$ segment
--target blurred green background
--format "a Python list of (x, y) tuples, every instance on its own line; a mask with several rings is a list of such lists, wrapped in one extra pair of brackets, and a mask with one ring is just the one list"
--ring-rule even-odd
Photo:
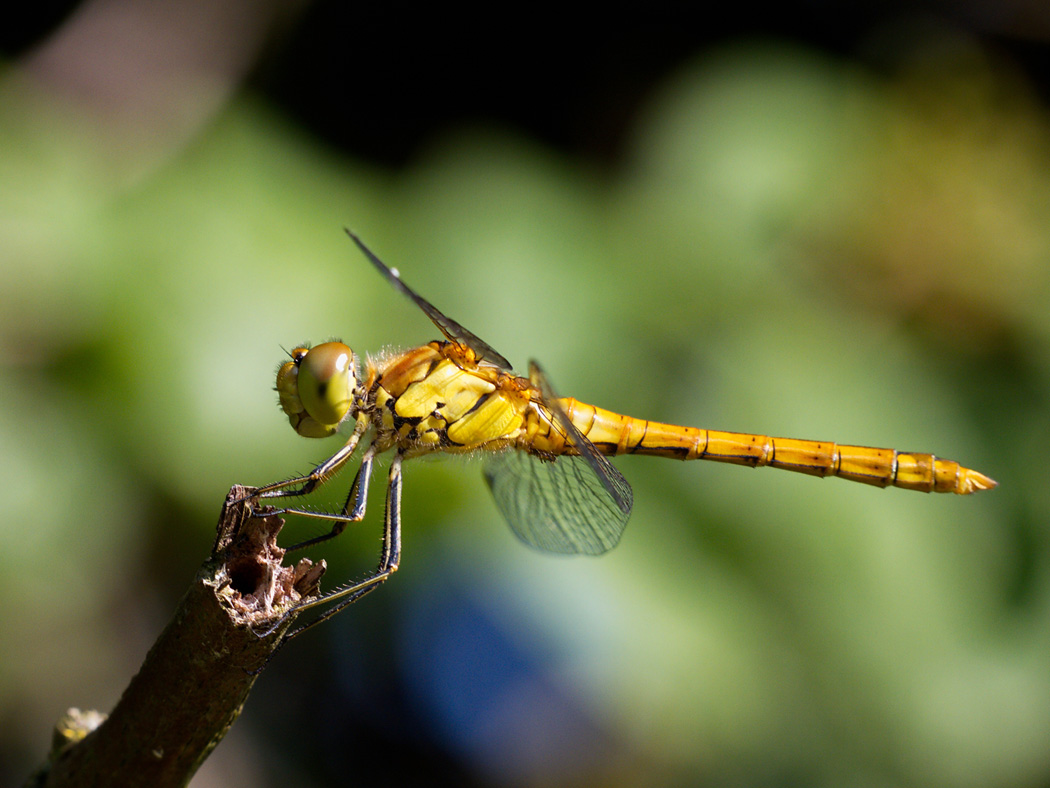
[[(600, 560), (552, 558), (522, 547), (499, 518), (475, 462), (450, 459), (406, 465), (402, 571), (376, 594), (285, 648), (262, 677), (236, 726), (195, 779), (194, 786), (388, 784), (674, 786), (1047, 786), (1050, 781), (1050, 495), (1045, 454), (1050, 436), (1050, 137), (1047, 11), (1006, 3), (1014, 17), (953, 14), (938, 4), (898, 5), (836, 28), (831, 4), (786, 5), (776, 17), (748, 21), (743, 9), (711, 9), (708, 29), (617, 12), (615, 34), (558, 27), (542, 16), (490, 37), (433, 17), (321, 4), (84, 3), (7, 46), (0, 79), (0, 468), (6, 492), (0, 535), (0, 784), (19, 783), (45, 754), (50, 727), (68, 706), (110, 710), (210, 549), (221, 500), (232, 483), (259, 484), (306, 470), (340, 445), (298, 439), (277, 409), (272, 376), (285, 346), (340, 337), (361, 353), (433, 340), (436, 330), (368, 266), (341, 231), (350, 225), (414, 287), (516, 364), (538, 357), (562, 393), (634, 415), (697, 426), (932, 452), (989, 473), (1002, 487), (976, 497), (928, 496), (763, 470), (635, 457), (616, 462), (635, 487), (636, 510), (620, 547)], [(379, 551), (379, 486), (367, 521), (320, 551), (337, 583), (370, 570)], [(320, 526), (291, 520), (284, 538), (297, 541)], [(345, 493), (349, 473), (318, 499), (319, 507)]]

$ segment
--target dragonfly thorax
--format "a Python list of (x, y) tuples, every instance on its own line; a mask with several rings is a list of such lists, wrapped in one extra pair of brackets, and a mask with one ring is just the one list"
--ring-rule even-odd
[(351, 349), (341, 342), (327, 342), (312, 348), (298, 347), (291, 352), (291, 359), (283, 364), (277, 372), (276, 387), (281, 405), (295, 431), (305, 437), (328, 437), (337, 431), (339, 425), (351, 412), (358, 386), (356, 360)]

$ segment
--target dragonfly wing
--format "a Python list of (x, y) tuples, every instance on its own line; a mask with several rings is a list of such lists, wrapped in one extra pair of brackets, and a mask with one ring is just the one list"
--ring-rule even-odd
[(517, 535), (527, 544), (550, 552), (598, 555), (617, 545), (629, 518), (633, 505), (633, 495), (629, 483), (575, 426), (559, 405), (553, 389), (539, 365), (533, 360), (530, 364), (530, 381), (539, 389), (544, 402), (579, 454), (565, 454), (550, 460), (512, 449), (494, 455), (486, 461), (485, 475), (497, 504)]
[(355, 233), (348, 228), (344, 228), (347, 234), (380, 272), (394, 287), (413, 301), (432, 321), (447, 339), (453, 342), (465, 345), (471, 349), (481, 358), (508, 370), (512, 368), (511, 363), (489, 345), (456, 321), (448, 317), (412, 289), (401, 280), (399, 272), (387, 266), (365, 245)]
[(633, 495), (629, 483), (595, 447), (588, 438), (581, 434), (558, 403), (558, 398), (545, 373), (535, 360), (530, 360), (529, 367), (530, 382), (540, 390), (544, 403), (553, 415), (558, 424), (569, 438), (569, 442), (578, 450), (612, 499), (625, 515), (629, 517), (633, 504)]
[[(484, 473), (498, 507), (516, 535), (527, 544), (541, 550), (557, 553), (599, 555), (617, 545), (630, 516), (609, 493), (589, 462), (581, 455), (563, 455), (550, 462), (520, 450), (509, 449), (486, 458)], [(610, 465), (612, 477), (631, 500), (630, 484)]]

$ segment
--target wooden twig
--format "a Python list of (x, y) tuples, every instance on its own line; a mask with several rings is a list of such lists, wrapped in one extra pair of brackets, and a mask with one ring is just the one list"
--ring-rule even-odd
[(254, 517), (244, 498), (253, 490), (234, 485), (224, 503), (213, 553), (202, 567), (140, 669), (109, 716), (71, 709), (56, 726), (52, 750), (45, 765), (29, 779), (28, 786), (184, 786), (234, 723), (258, 675), (278, 647), (294, 616), (285, 616), (289, 608), (304, 597), (314, 594), (326, 565), (302, 559), (293, 567), (282, 566), (284, 551), (276, 545), (276, 537), (285, 521), (263, 509), (261, 517)]

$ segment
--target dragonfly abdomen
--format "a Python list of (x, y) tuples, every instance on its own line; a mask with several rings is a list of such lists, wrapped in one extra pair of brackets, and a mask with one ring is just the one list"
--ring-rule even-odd
[(642, 454), (689, 460), (700, 459), (757, 467), (768, 466), (815, 476), (833, 476), (881, 487), (893, 486), (927, 492), (948, 492), (967, 494), (994, 487), (997, 483), (985, 475), (952, 461), (921, 453), (909, 453), (888, 449), (837, 444), (833, 442), (780, 438), (754, 434), (727, 432), (665, 424), (626, 416), (568, 398), (560, 402), (574, 424), (605, 455)]

